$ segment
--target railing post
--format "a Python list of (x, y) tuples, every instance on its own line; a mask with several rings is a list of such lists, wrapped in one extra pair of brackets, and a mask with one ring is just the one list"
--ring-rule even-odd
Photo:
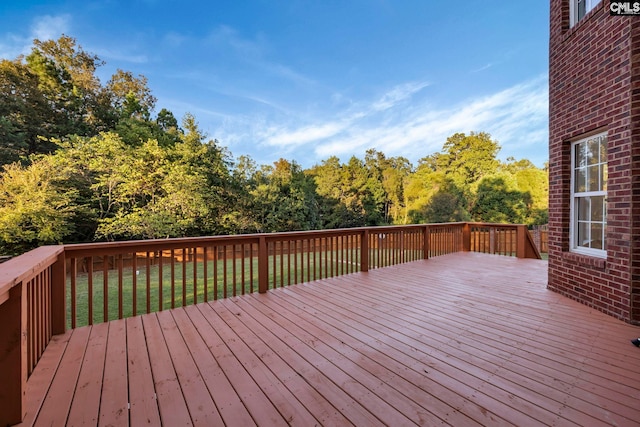
[(361, 271), (366, 273), (369, 269), (369, 230), (365, 229), (362, 235), (361, 240)]
[(265, 236), (259, 236), (258, 259), (258, 281), (259, 293), (266, 293), (268, 289), (268, 278), (269, 274), (268, 257), (268, 247), (267, 242)]
[(423, 234), (423, 259), (429, 259), (430, 241), (430, 230), (429, 225), (425, 225), (424, 227)]
[(21, 282), (12, 287), (9, 292), (9, 299), (0, 305), (0, 425), (13, 425), (21, 422), (26, 414), (25, 398), (27, 375), (27, 307), (26, 282)]
[(526, 258), (526, 247), (527, 229), (526, 225), (517, 225), (517, 241), (516, 254), (517, 258)]
[(465, 252), (470, 252), (471, 250), (471, 225), (468, 223), (464, 223), (463, 227), (462, 240), (462, 251)]
[(66, 330), (66, 265), (65, 252), (63, 251), (58, 256), (57, 260), (52, 266), (51, 301), (52, 325), (52, 334), (63, 334)]

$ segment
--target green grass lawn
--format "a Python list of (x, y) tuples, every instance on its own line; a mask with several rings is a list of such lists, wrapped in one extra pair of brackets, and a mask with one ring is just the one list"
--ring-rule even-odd
[[(136, 270), (131, 267), (124, 267), (120, 276), (118, 270), (109, 270), (107, 276), (106, 296), (108, 320), (133, 316), (134, 299), (137, 314), (157, 311), (205, 301), (205, 277), (206, 279), (206, 299), (211, 300), (258, 291), (258, 270), (257, 257), (211, 261), (207, 261), (205, 275), (205, 262), (175, 262), (172, 269), (171, 264), (166, 259), (161, 269), (159, 264), (138, 264)], [(360, 265), (341, 258), (334, 252), (314, 254), (297, 254), (297, 261), (292, 257), (269, 256), (269, 288), (271, 288), (360, 270)], [(78, 273), (76, 277), (75, 293), (76, 311), (75, 315), (76, 327), (88, 325), (90, 302), (92, 302), (92, 311), (93, 323), (103, 322), (104, 318), (105, 291), (104, 286), (104, 271), (93, 271), (91, 298), (89, 298), (89, 273)], [(72, 327), (71, 298), (71, 279), (67, 279), (67, 326)], [(122, 287), (122, 302), (118, 297)]]
[[(116, 269), (107, 270), (105, 298), (105, 277), (103, 270), (93, 271), (91, 297), (89, 293), (89, 273), (77, 273), (75, 289), (75, 327), (89, 324), (89, 310), (91, 304), (93, 323), (104, 322), (105, 300), (108, 320), (133, 316), (135, 303), (135, 315), (158, 311), (205, 301), (205, 280), (206, 284), (206, 300), (218, 299), (258, 291), (258, 257), (243, 258), (211, 261), (204, 261), (173, 262), (173, 271), (169, 259), (165, 258), (161, 268), (157, 262), (149, 265), (139, 261), (135, 270), (131, 267), (123, 267), (121, 273)], [(360, 271), (360, 250), (351, 251), (325, 251), (313, 253), (300, 253), (292, 257), (276, 255), (269, 257), (269, 288), (288, 285), (352, 272)], [(397, 250), (372, 249), (370, 253), (370, 268), (398, 263), (402, 252)], [(67, 279), (67, 326), (72, 327), (71, 297), (71, 280)], [(405, 259), (419, 259), (418, 251), (404, 251)], [(122, 287), (122, 300), (118, 298)]]

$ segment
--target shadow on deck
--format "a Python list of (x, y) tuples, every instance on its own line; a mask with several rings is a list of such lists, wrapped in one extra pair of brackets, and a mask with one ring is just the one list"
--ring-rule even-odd
[(616, 320), (546, 289), (547, 262), (471, 253), (455, 254), (281, 288), (265, 293), (232, 298), (75, 329), (54, 337), (27, 383), (27, 416), (23, 425), (236, 425), (451, 425), (458, 426), (491, 425), (638, 425), (640, 394), (640, 351), (628, 341), (640, 335), (640, 328)]

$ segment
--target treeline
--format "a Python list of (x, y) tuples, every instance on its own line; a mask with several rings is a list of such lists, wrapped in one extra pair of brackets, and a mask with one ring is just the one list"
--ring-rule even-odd
[(202, 133), (194, 116), (188, 114), (179, 122), (169, 110), (162, 109), (153, 117), (156, 102), (145, 78), (120, 69), (103, 85), (94, 72), (103, 63), (97, 56), (87, 53), (68, 35), (54, 41), (35, 41), (30, 55), (0, 62), (0, 253), (15, 254), (42, 244), (300, 230), (376, 225), (473, 220), (478, 221), (537, 224), (546, 223), (548, 174), (527, 160), (500, 162), (497, 157), (500, 147), (487, 133), (455, 134), (447, 139), (441, 152), (422, 158), (416, 166), (404, 157), (387, 157), (377, 150), (368, 150), (362, 159), (354, 156), (345, 163), (333, 156), (306, 170), (292, 160), (281, 159), (272, 165), (258, 165), (248, 156), (233, 157), (225, 148)]

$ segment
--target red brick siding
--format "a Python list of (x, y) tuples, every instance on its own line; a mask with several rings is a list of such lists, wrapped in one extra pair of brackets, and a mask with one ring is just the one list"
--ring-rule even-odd
[[(631, 316), (632, 322), (640, 324), (640, 72), (636, 72), (632, 77), (631, 86), (631, 124), (632, 128), (631, 147), (631, 186), (632, 196), (631, 219), (631, 257), (630, 261), (631, 291), (630, 301), (631, 305)], [(640, 42), (632, 45), (631, 54), (631, 65), (633, 70), (640, 70)], [(632, 40), (640, 41), (640, 20), (635, 19), (630, 22)]]
[[(638, 290), (640, 263), (632, 254), (640, 252), (640, 243), (637, 239), (640, 223), (640, 202), (640, 147), (637, 143), (640, 133), (640, 28), (635, 18), (608, 16), (608, 2), (604, 1), (573, 27), (569, 29), (569, 0), (552, 0), (550, 23), (550, 84), (549, 154), (550, 158), (549, 243), (549, 288), (620, 319), (640, 324)], [(570, 141), (586, 134), (600, 130), (608, 132), (608, 172), (607, 259), (584, 256), (569, 252), (570, 190), (571, 174)]]

